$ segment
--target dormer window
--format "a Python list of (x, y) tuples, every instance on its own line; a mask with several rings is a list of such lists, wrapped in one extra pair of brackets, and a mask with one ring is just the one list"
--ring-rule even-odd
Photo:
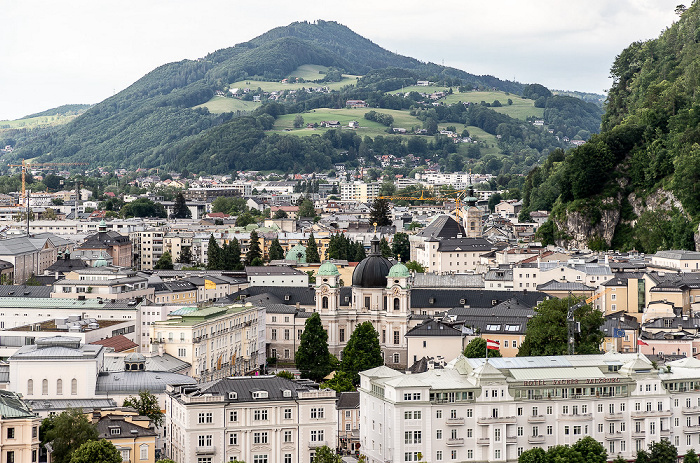
[(121, 429), (118, 427), (111, 427), (110, 430), (110, 435), (120, 435), (121, 433)]
[(255, 399), (264, 399), (268, 398), (268, 391), (254, 391), (252, 394), (252, 398)]
[(236, 400), (237, 398), (237, 393), (235, 392), (229, 392), (228, 394), (228, 398), (231, 400)]

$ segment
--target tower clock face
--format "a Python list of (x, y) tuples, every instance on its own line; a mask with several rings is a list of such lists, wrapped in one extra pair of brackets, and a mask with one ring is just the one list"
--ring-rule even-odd
[(322, 294), (327, 294), (329, 293), (329, 289), (328, 286), (323, 286), (321, 290)]
[(399, 287), (395, 287), (393, 290), (393, 294), (396, 296), (398, 296), (400, 293), (401, 289)]

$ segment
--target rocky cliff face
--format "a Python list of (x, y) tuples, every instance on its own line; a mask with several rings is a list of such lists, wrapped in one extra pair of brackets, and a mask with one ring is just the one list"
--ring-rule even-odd
[(563, 238), (557, 241), (558, 245), (569, 248), (586, 249), (592, 239), (602, 239), (609, 244), (612, 240), (617, 226), (620, 220), (621, 212), (619, 199), (610, 197), (612, 198), (605, 198), (602, 202), (604, 206), (600, 212), (600, 220), (596, 221), (585, 213), (580, 211), (568, 211), (563, 219), (555, 218), (555, 222)]

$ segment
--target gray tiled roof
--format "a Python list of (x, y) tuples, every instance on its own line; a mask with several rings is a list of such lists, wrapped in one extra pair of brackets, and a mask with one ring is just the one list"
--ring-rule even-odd
[(110, 372), (102, 373), (97, 377), (96, 394), (100, 395), (114, 393), (137, 393), (143, 390), (147, 390), (153, 393), (160, 393), (165, 391), (166, 386), (176, 384), (195, 384), (196, 382), (193, 378), (180, 374), (168, 372), (136, 371), (122, 371), (120, 372)]
[(314, 288), (308, 287), (294, 287), (272, 286), (253, 286), (234, 293), (228, 296), (228, 300), (235, 301), (242, 296), (246, 297), (259, 295), (264, 293), (268, 293), (276, 297), (285, 304), (293, 305), (298, 302), (302, 305), (310, 306), (315, 305), (315, 292)]
[(36, 417), (28, 404), (24, 401), (21, 398), (17, 393), (0, 389), (0, 416), (3, 419)]
[(359, 392), (341, 392), (338, 397), (336, 407), (338, 410), (347, 409), (355, 409), (359, 408)]
[(58, 411), (73, 408), (82, 409), (84, 412), (96, 409), (116, 407), (117, 405), (114, 399), (108, 398), (95, 398), (93, 399), (28, 399), (27, 402), (35, 412)]
[(492, 249), (491, 243), (485, 239), (481, 238), (450, 238), (441, 240), (437, 249), (441, 252), (486, 252)]
[[(145, 370), (152, 372), (174, 372), (181, 371), (191, 366), (189, 363), (179, 359), (169, 354), (165, 353), (161, 356), (159, 355), (145, 356)], [(108, 372), (113, 372), (124, 371), (124, 356), (107, 355), (104, 359), (104, 370)]]
[[(231, 402), (239, 403), (256, 401), (257, 402), (263, 402), (279, 400), (293, 400), (298, 398), (298, 392), (313, 389), (309, 385), (274, 376), (260, 376), (256, 377), (236, 377), (226, 378), (207, 383), (201, 384), (198, 388), (198, 394), (204, 394), (209, 393), (222, 396), (228, 400), (228, 392), (237, 392), (237, 398)], [(252, 393), (256, 391), (268, 391), (268, 399), (252, 399)], [(291, 390), (291, 397), (285, 398), (283, 394), (285, 390)]]
[[(99, 439), (122, 438), (132, 438), (157, 436), (157, 434), (154, 430), (142, 427), (125, 420), (125, 417), (120, 415), (108, 415), (101, 417), (95, 426), (99, 434)], [(119, 435), (114, 435), (112, 430), (117, 428), (121, 429)]]
[(0, 297), (10, 297), (33, 298), (49, 298), (53, 288), (49, 286), (34, 286), (4, 285), (0, 285)]
[(416, 235), (420, 237), (431, 238), (455, 238), (460, 234), (465, 237), (466, 233), (463, 226), (448, 215), (440, 215)]
[(55, 336), (50, 338), (45, 338), (38, 340), (36, 345), (27, 345), (22, 347), (9, 357), (10, 360), (61, 360), (82, 359), (95, 358), (101, 353), (104, 348), (99, 345), (82, 345), (77, 348), (75, 342), (79, 343), (81, 338), (75, 338), (64, 336)]
[(461, 331), (439, 321), (431, 319), (413, 328), (406, 333), (405, 337), (446, 336), (446, 337), (453, 336), (461, 336)]
[(654, 257), (666, 258), (666, 259), (689, 260), (696, 260), (700, 259), (700, 252), (685, 250), (668, 250), (664, 251), (657, 251)]
[(500, 291), (480, 290), (430, 289), (424, 289), (420, 288), (411, 290), (411, 299), (410, 306), (413, 308), (435, 308), (450, 309), (456, 307), (468, 306), (473, 308), (482, 307), (486, 308), (494, 306), (502, 302), (515, 298), (524, 304), (530, 307), (534, 307), (540, 302), (550, 297), (544, 293), (536, 291)]
[(414, 275), (413, 288), (484, 288), (484, 275), (480, 274), (459, 274), (445, 275), (430, 273), (418, 273)]
[(537, 286), (537, 291), (595, 291), (595, 288), (588, 286), (581, 282), (563, 282), (555, 280), (551, 280), (547, 282)]

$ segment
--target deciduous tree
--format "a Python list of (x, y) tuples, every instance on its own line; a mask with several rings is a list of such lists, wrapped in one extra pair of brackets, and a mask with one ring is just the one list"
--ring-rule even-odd
[(161, 409), (157, 398), (147, 390), (142, 390), (137, 397), (130, 396), (124, 400), (123, 407), (131, 407), (137, 410), (140, 415), (149, 417), (156, 427), (158, 427), (163, 423), (164, 415)]
[[(465, 348), (463, 355), (468, 358), (482, 358), (487, 355), (486, 342), (483, 338), (477, 337), (469, 342)], [(492, 349), (488, 349), (488, 358), (495, 357), (501, 357), (501, 354), (499, 350)]]
[(113, 443), (106, 439), (87, 441), (79, 447), (72, 455), (69, 463), (120, 463), (123, 461), (120, 453)]
[(98, 439), (98, 433), (95, 427), (89, 422), (87, 418), (80, 409), (70, 409), (60, 414), (44, 419), (41, 426), (42, 432), (40, 437), (43, 446), (50, 442), (53, 449), (52, 456), (52, 461), (56, 463), (69, 463), (71, 455), (86, 442), (93, 441)]
[(342, 457), (334, 452), (335, 451), (324, 445), (324, 446), (317, 448), (315, 455), (313, 459), (314, 463), (342, 463)]

